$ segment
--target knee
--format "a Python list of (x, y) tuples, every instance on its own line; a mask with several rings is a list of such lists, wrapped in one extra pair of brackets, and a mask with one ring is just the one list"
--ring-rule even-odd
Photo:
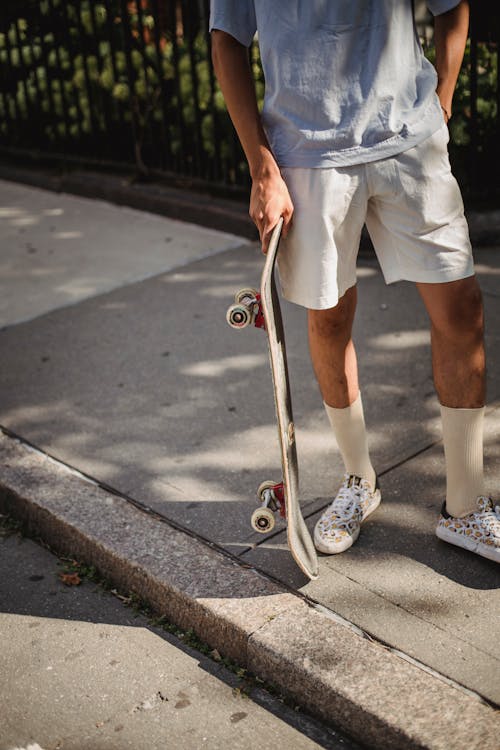
[(466, 340), (472, 341), (483, 339), (484, 321), (482, 295), (478, 284), (475, 278), (471, 282), (456, 290), (437, 319), (432, 321), (434, 327), (445, 337), (450, 340), (454, 340), (458, 342)]
[(309, 310), (308, 314), (310, 331), (314, 334), (322, 338), (350, 338), (352, 330), (356, 304), (355, 292), (348, 291), (338, 302), (335, 307), (321, 310)]

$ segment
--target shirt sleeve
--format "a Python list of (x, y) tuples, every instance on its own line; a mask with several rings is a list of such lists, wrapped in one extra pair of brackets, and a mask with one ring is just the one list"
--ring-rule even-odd
[(427, 0), (427, 5), (433, 16), (437, 16), (442, 14), (454, 8), (459, 4), (460, 0)]
[(209, 31), (214, 29), (221, 30), (229, 34), (246, 47), (250, 46), (257, 29), (256, 22), (254, 4), (253, 0), (211, 0), (210, 5), (210, 10)]

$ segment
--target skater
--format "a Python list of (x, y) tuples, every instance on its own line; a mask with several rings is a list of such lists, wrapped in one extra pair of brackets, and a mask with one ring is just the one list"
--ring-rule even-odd
[[(307, 308), (310, 354), (324, 403), (345, 465), (344, 480), (337, 494), (316, 525), (313, 538), (317, 549), (329, 555), (345, 551), (357, 540), (363, 520), (379, 506), (381, 494), (369, 454), (352, 332), (356, 303), (356, 260), (362, 226), (366, 223), (387, 284), (403, 279), (415, 282), (430, 317), (434, 384), (440, 404), (446, 465), (446, 494), (435, 531), (439, 538), (500, 562), (500, 507), (483, 494), (483, 428), (485, 393), (485, 366), (482, 298), (474, 272), (470, 241), (460, 190), (450, 170), (447, 147), (453, 95), (468, 35), (469, 5), (465, 0), (429, 0), (428, 5), (435, 18), (436, 68), (425, 59), (415, 30), (413, 0), (212, 0), (210, 23), (214, 68), (247, 159), (252, 182), (249, 212), (259, 231), (264, 253), (279, 216), (284, 217), (283, 246), (278, 263), (283, 294), (289, 300)], [(257, 31), (265, 80), (264, 108), (259, 114), (247, 50)]]

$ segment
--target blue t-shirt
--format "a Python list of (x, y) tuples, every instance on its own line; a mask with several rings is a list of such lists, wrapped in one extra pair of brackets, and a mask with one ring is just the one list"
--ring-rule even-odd
[[(395, 155), (416, 145), (442, 126), (443, 116), (436, 92), (437, 78), (435, 69), (425, 58), (415, 29), (412, 0), (211, 0), (210, 28), (227, 32), (243, 45), (249, 46), (257, 31), (265, 82), (265, 95), (262, 117), (265, 130), (278, 164), (285, 167), (326, 167), (359, 164)], [(456, 6), (459, 0), (431, 0), (427, 4), (435, 16)]]

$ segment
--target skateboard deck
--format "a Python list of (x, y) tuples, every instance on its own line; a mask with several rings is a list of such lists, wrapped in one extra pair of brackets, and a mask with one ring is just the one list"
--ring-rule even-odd
[(283, 222), (281, 218), (272, 235), (262, 274), (260, 293), (252, 289), (242, 289), (235, 296), (235, 304), (228, 309), (227, 320), (232, 327), (243, 328), (252, 323), (266, 330), (271, 370), (282, 467), (282, 482), (265, 481), (261, 484), (257, 492), (261, 505), (252, 515), (252, 527), (263, 534), (274, 529), (274, 514), (277, 510), (286, 520), (286, 526), (288, 546), (295, 561), (304, 574), (314, 580), (318, 574), (318, 560), (312, 539), (302, 516), (299, 500), (299, 483), (297, 453), (283, 323), (275, 276), (275, 267)]

